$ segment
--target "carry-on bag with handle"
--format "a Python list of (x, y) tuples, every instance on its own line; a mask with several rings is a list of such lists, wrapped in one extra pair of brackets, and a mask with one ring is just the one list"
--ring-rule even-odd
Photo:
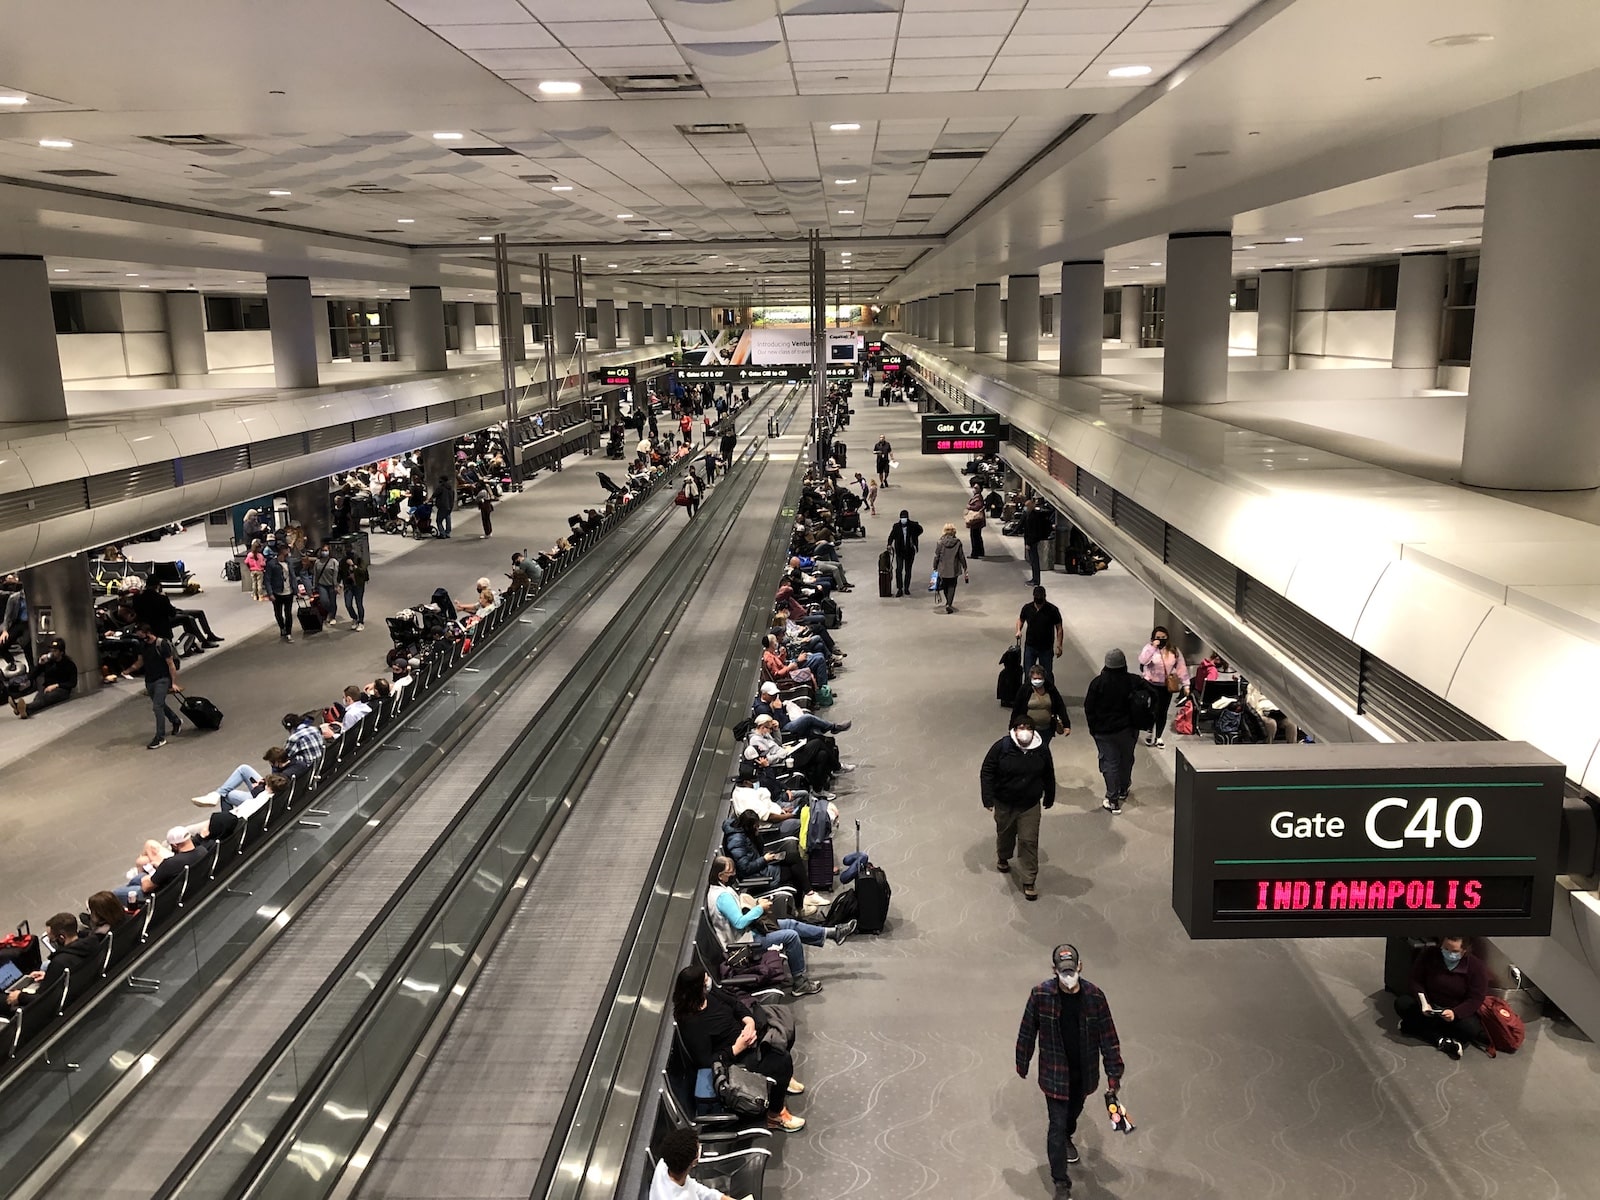
[(181, 693), (179, 701), (182, 714), (199, 729), (214, 731), (220, 728), (223, 720), (223, 712), (208, 698)]
[[(859, 870), (855, 882), (857, 932), (873, 934), (884, 932), (889, 911), (892, 891), (885, 871), (869, 861)], [(860, 822), (856, 821), (856, 850), (860, 852)]]

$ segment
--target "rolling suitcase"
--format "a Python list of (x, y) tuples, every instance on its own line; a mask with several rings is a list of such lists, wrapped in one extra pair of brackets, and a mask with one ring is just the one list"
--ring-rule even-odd
[(319, 606), (315, 604), (307, 604), (297, 608), (297, 618), (301, 628), (307, 634), (314, 634), (323, 631), (324, 619)]
[(183, 715), (195, 725), (197, 729), (212, 731), (219, 729), (222, 723), (223, 713), (208, 698), (181, 693), (180, 698), (180, 708)]
[(1014, 704), (1022, 686), (1021, 653), (1019, 647), (1014, 644), (1005, 650), (999, 661), (1000, 669), (997, 681), (997, 699), (1000, 704), (1008, 706)]
[[(885, 871), (869, 861), (859, 872), (855, 881), (856, 910), (857, 932), (872, 934), (882, 933), (886, 925), (889, 910), (892, 891)], [(856, 851), (860, 853), (860, 822), (856, 821)]]
[(892, 559), (889, 551), (885, 550), (880, 554), (878, 562), (878, 581), (880, 597), (887, 598), (892, 595), (893, 575)]
[(835, 862), (833, 840), (830, 838), (813, 845), (806, 857), (809, 887), (815, 891), (831, 891), (835, 881), (834, 866)]
[(24, 921), (17, 926), (16, 933), (0, 939), (0, 963), (11, 963), (20, 971), (27, 974), (40, 969), (43, 961), (42, 949), (38, 936), (32, 935), (28, 922)]

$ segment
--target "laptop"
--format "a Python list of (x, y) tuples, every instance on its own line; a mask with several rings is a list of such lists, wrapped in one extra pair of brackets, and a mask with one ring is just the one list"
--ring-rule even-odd
[(19, 980), (23, 980), (27, 977), (14, 962), (8, 961), (0, 964), (0, 992), (6, 992), (17, 990), (16, 985)]

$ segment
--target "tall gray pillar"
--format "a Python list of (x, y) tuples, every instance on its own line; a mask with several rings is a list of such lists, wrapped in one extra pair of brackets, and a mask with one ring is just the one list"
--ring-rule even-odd
[(684, 305), (673, 305), (671, 309), (671, 329), (675, 335), (680, 334), (689, 327), (687, 320), (688, 311)]
[(332, 343), (329, 311), (327, 299), (319, 299), (314, 297), (312, 303), (312, 326), (316, 349), (317, 363), (322, 364), (332, 363)]
[(1285, 371), (1289, 367), (1293, 333), (1295, 272), (1291, 269), (1262, 270), (1258, 282), (1258, 301), (1256, 355), (1263, 368)]
[(608, 351), (617, 349), (617, 327), (615, 301), (608, 299), (596, 299), (596, 329), (598, 350)]
[(625, 331), (630, 347), (636, 348), (645, 345), (645, 334), (644, 307), (641, 301), (628, 301), (625, 319)]
[(502, 313), (509, 313), (509, 328), (498, 328), (498, 337), (511, 348), (511, 359), (517, 362), (526, 361), (526, 339), (524, 305), (522, 293), (519, 291), (506, 293), (504, 301), (496, 305), (496, 317), (499, 322)]
[(922, 312), (921, 324), (922, 328), (921, 336), (928, 340), (937, 340), (938, 336), (937, 296), (929, 296), (919, 301)]
[(1400, 260), (1396, 307), (1392, 367), (1399, 369), (1418, 369), (1436, 372), (1439, 364), (1448, 268), (1448, 258), (1444, 251), (1403, 254)]
[(1119, 318), (1119, 341), (1132, 348), (1141, 348), (1143, 343), (1144, 286), (1135, 284), (1121, 287)]
[(415, 369), (419, 371), (442, 371), (446, 369), (446, 339), (444, 307), (441, 288), (434, 286), (415, 286), (410, 288), (411, 338)]
[(1461, 481), (1473, 486), (1533, 490), (1591, 489), (1600, 485), (1600, 374), (1594, 370), (1595, 321), (1591, 298), (1600, 275), (1600, 214), (1594, 199), (1600, 192), (1600, 142), (1586, 140), (1505, 147), (1495, 151), (1488, 173)]
[(456, 303), (454, 307), (459, 352), (468, 353), (477, 351), (477, 332), (476, 303), (468, 301)]
[(958, 290), (954, 293), (954, 345), (959, 348), (972, 348), (974, 344), (975, 300), (975, 290), (970, 288)]
[(941, 294), (938, 298), (939, 326), (939, 339), (942, 343), (953, 345), (955, 341), (955, 295), (952, 291)]
[(668, 306), (664, 304), (653, 304), (651, 319), (651, 340), (658, 344), (662, 344), (668, 340), (669, 328)]
[(453, 442), (439, 442), (421, 448), (419, 456), (425, 479), (430, 490), (438, 484), (441, 478), (448, 478), (454, 480), (455, 455)]
[(1172, 233), (1167, 240), (1163, 372), (1163, 402), (1170, 404), (1206, 404), (1224, 401), (1227, 395), (1229, 317), (1232, 288), (1232, 239), (1230, 230)]
[(554, 299), (553, 312), (553, 330), (556, 352), (559, 360), (564, 361), (576, 352), (579, 315), (576, 296), (558, 296)]
[(291, 523), (298, 523), (305, 528), (307, 545), (317, 549), (328, 538), (331, 526), (329, 482), (324, 477), (286, 489), (284, 493)]
[(51, 636), (60, 637), (66, 644), (66, 653), (79, 669), (79, 695), (84, 694), (91, 679), (99, 687), (98, 654), (98, 636), (94, 613), (95, 605), (87, 554), (80, 553), (23, 570), (19, 574), (30, 609), (30, 631), (36, 648)]
[(1059, 347), (1059, 375), (1064, 376), (1094, 376), (1102, 373), (1102, 347), (1104, 338), (1105, 270), (1103, 260), (1063, 262), (1061, 289), (1057, 314), (1057, 335)]
[(411, 302), (407, 299), (388, 300), (389, 313), (393, 335), (394, 351), (397, 359), (410, 359), (414, 356), (413, 309)]
[(1005, 359), (1009, 362), (1026, 362), (1037, 361), (1040, 334), (1039, 277), (1035, 275), (1013, 275), (1008, 277), (1008, 290), (1006, 309), (1006, 323), (1007, 345)]
[(275, 382), (279, 388), (302, 388), (317, 387), (319, 379), (315, 325), (315, 305), (307, 276), (267, 277), (266, 286)]
[(1002, 308), (1001, 304), (1000, 287), (999, 283), (982, 283), (975, 286), (974, 321), (974, 350), (979, 353), (996, 353), (999, 348)]
[(164, 299), (167, 337), (174, 375), (180, 378), (206, 375), (209, 369), (205, 322), (204, 297), (197, 291), (165, 292)]
[(65, 419), (67, 413), (47, 271), (44, 259), (35, 255), (0, 256), (0, 421), (44, 421)]

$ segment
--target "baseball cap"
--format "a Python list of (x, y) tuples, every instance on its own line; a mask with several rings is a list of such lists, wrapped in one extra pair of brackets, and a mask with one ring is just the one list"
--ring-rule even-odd
[(760, 688), (761, 694), (765, 696), (775, 696), (779, 694), (780, 689), (774, 682), (768, 681), (762, 684)]
[(1080, 964), (1079, 953), (1076, 947), (1070, 944), (1063, 944), (1056, 947), (1052, 954), (1052, 961), (1054, 968), (1058, 971), (1079, 969)]
[(184, 826), (175, 826), (169, 830), (166, 836), (166, 841), (169, 846), (175, 847), (191, 839), (190, 830)]

